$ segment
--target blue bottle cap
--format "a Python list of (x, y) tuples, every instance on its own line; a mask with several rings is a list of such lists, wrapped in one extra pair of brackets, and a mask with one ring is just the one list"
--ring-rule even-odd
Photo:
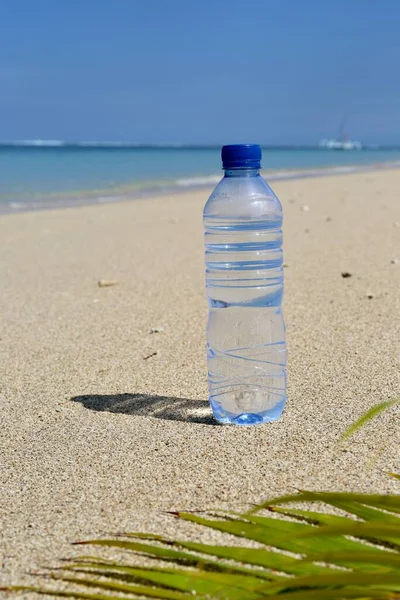
[(236, 144), (232, 145), (226, 145), (222, 147), (221, 156), (224, 169), (242, 169), (246, 168), (251, 169), (258, 169), (262, 166), (260, 162), (262, 157), (261, 147), (256, 144)]

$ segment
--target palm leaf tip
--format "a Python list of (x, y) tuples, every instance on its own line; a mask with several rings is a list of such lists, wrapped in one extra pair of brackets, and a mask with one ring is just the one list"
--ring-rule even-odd
[(374, 418), (384, 411), (395, 405), (400, 403), (400, 398), (385, 401), (373, 407), (364, 414), (343, 433), (340, 439), (343, 441), (347, 439), (353, 435), (357, 431), (365, 425), (366, 423)]

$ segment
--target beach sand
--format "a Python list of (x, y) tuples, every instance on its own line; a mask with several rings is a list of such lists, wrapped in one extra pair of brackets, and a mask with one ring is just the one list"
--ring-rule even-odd
[[(288, 348), (288, 405), (280, 421), (252, 428), (215, 425), (208, 409), (205, 346), (206, 303), (204, 289), (202, 210), (208, 190), (148, 200), (0, 216), (0, 419), (0, 455), (1, 583), (32, 582), (28, 572), (80, 551), (69, 545), (72, 541), (128, 530), (152, 531), (198, 539), (215, 539), (191, 524), (180, 524), (164, 511), (181, 509), (242, 508), (266, 498), (298, 488), (398, 492), (399, 484), (384, 473), (399, 470), (399, 410), (394, 408), (374, 420), (345, 445), (336, 443), (344, 428), (374, 404), (400, 395), (400, 262), (400, 171), (393, 170), (275, 183), (274, 188), (282, 200), (285, 213), (285, 312)], [(98, 287), (100, 279), (118, 280), (118, 285)]]

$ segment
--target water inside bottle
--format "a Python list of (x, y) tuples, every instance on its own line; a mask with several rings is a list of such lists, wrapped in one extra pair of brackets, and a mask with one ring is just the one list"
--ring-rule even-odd
[(207, 331), (207, 345), (210, 401), (215, 417), (223, 423), (252, 424), (276, 420), (282, 412), (286, 398), (286, 361), (285, 328), (281, 309), (283, 286), (281, 216), (272, 215), (267, 220), (226, 219), (205, 216), (206, 271), (207, 296), (210, 308)]

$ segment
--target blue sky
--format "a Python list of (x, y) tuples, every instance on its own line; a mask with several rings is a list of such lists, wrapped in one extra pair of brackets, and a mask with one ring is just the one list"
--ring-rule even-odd
[(368, 143), (400, 144), (400, 0), (390, 0), (144, 0), (3, 0), (0, 4), (0, 139), (130, 140), (140, 142), (218, 143), (250, 140), (266, 144), (317, 143), (320, 138), (337, 134), (340, 121), (346, 115), (346, 129), (352, 137)]

